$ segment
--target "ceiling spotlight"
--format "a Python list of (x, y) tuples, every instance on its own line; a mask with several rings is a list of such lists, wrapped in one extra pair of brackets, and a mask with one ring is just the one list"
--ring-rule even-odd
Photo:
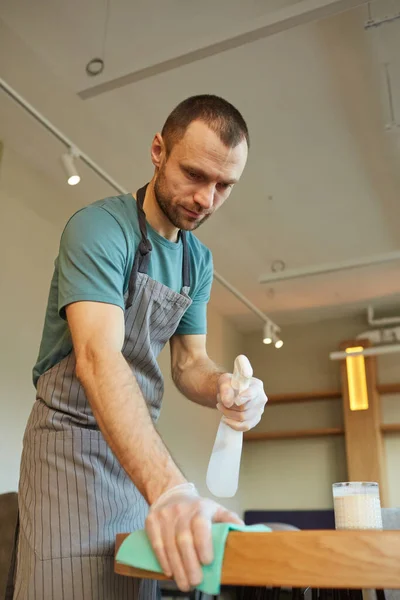
[(280, 348), (283, 346), (283, 342), (281, 338), (280, 338), (278, 334), (280, 330), (280, 328), (279, 327), (275, 327), (273, 330), (272, 335), (272, 340), (274, 343), (275, 348), (279, 349)]
[(80, 177), (74, 162), (75, 158), (79, 158), (79, 154), (71, 148), (70, 148), (68, 153), (64, 153), (61, 157), (62, 162), (68, 179), (67, 180), (68, 184), (72, 186), (78, 184), (80, 181)]
[(272, 322), (268, 321), (264, 323), (263, 332), (263, 344), (270, 344), (274, 342), (275, 348), (279, 349), (283, 346), (283, 342), (280, 338), (278, 334), (280, 328)]
[(263, 332), (263, 343), (266, 344), (271, 344), (272, 342), (272, 329), (271, 324), (270, 322), (266, 322), (264, 325)]

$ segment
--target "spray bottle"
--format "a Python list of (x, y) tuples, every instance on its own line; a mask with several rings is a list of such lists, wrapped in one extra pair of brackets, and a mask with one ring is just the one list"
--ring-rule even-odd
[[(243, 432), (234, 430), (224, 422), (222, 416), (219, 426), (209, 463), (207, 473), (206, 483), (208, 488), (213, 495), (217, 497), (226, 498), (233, 497), (237, 491), (238, 485), (240, 465), (243, 441)], [(239, 355), (235, 360), (233, 374), (231, 384), (236, 393), (236, 396), (248, 388), (253, 372), (251, 365), (247, 357), (243, 355)]]

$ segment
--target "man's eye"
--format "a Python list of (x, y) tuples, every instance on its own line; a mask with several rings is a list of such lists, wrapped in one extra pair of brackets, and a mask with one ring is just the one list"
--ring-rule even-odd
[(200, 179), (200, 175), (197, 173), (189, 171), (188, 174), (190, 178), (194, 180), (198, 180)]

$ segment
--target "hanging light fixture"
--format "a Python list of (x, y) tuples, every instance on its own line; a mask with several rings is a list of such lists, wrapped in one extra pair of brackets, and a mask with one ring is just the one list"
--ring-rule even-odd
[(63, 154), (61, 157), (62, 162), (67, 176), (67, 180), (68, 184), (72, 186), (77, 185), (80, 181), (80, 177), (75, 165), (75, 159), (79, 158), (79, 154), (71, 147), (68, 152)]
[(273, 333), (273, 340), (275, 348), (279, 349), (283, 346), (283, 342), (281, 338), (279, 336), (277, 332), (281, 330), (275, 330)]
[(264, 324), (263, 331), (263, 343), (267, 345), (273, 343), (277, 349), (281, 348), (283, 346), (283, 342), (280, 338), (278, 334), (280, 330), (276, 325), (269, 321)]
[(269, 321), (264, 324), (263, 333), (263, 343), (266, 344), (271, 344), (272, 342), (272, 337), (273, 335), (271, 323)]

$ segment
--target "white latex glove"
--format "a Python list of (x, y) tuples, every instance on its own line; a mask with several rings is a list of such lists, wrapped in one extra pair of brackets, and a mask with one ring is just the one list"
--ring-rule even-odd
[(232, 376), (229, 372), (221, 375), (218, 381), (217, 408), (223, 415), (223, 421), (233, 429), (244, 432), (249, 430), (256, 426), (261, 419), (266, 404), (268, 399), (264, 391), (263, 382), (255, 377), (251, 378), (249, 387), (238, 395), (231, 385)]
[(173, 576), (179, 588), (183, 591), (189, 591), (190, 587), (194, 587), (200, 584), (202, 580), (201, 564), (210, 564), (213, 560), (213, 552), (211, 526), (212, 522), (227, 522), (243, 525), (243, 521), (237, 515), (210, 499), (200, 497), (193, 483), (185, 483), (172, 488), (160, 496), (150, 508), (146, 523), (146, 531), (157, 558), (165, 574), (169, 577)]

